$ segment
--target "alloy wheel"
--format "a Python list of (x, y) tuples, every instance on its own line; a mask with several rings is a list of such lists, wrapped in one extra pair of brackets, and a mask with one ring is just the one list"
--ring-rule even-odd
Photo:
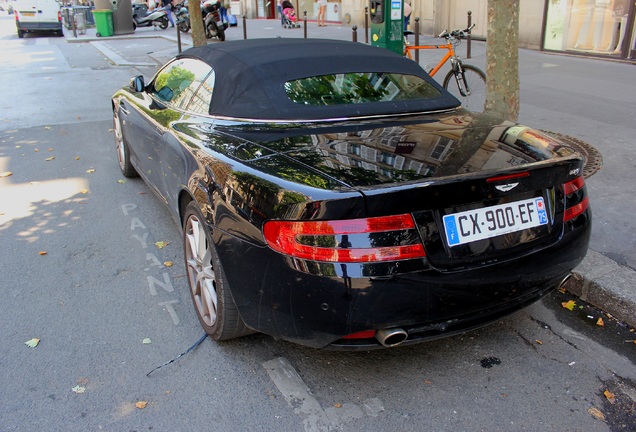
[(186, 243), (185, 247), (186, 261), (186, 270), (188, 275), (191, 292), (197, 312), (202, 320), (207, 326), (211, 327), (215, 324), (217, 319), (218, 301), (215, 272), (211, 262), (212, 256), (207, 236), (202, 224), (195, 215), (191, 215), (187, 220), (185, 232)]

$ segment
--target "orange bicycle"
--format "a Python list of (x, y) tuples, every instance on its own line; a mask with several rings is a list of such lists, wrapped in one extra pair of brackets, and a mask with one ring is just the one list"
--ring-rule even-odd
[(446, 62), (450, 60), (451, 70), (448, 72), (443, 81), (443, 87), (460, 100), (465, 108), (474, 111), (483, 111), (485, 103), (486, 87), (486, 77), (484, 72), (480, 69), (474, 66), (466, 64), (456, 55), (455, 47), (461, 43), (461, 39), (475, 26), (473, 25), (463, 30), (455, 30), (451, 32), (444, 30), (438, 37), (446, 40), (446, 43), (440, 44), (411, 45), (408, 41), (407, 36), (414, 33), (410, 31), (404, 31), (404, 55), (410, 59), (414, 59), (413, 53), (417, 50), (432, 50), (445, 49), (448, 51), (437, 64), (428, 72), (430, 76), (434, 76), (442, 67)]

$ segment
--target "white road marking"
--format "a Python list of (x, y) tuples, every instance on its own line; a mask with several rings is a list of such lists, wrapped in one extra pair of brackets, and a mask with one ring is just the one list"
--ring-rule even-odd
[(263, 366), (272, 380), (287, 402), (297, 414), (303, 417), (304, 432), (318, 432), (336, 429), (343, 423), (351, 422), (366, 416), (376, 417), (385, 410), (380, 398), (372, 398), (364, 400), (361, 407), (353, 403), (344, 403), (338, 407), (333, 406), (323, 409), (318, 401), (313, 395), (298, 373), (286, 358), (280, 357), (263, 363)]
[(312, 394), (300, 376), (289, 362), (283, 356), (264, 363), (263, 365), (271, 379), (289, 404), (297, 414), (304, 416), (303, 423), (305, 432), (329, 431), (332, 427), (329, 417)]

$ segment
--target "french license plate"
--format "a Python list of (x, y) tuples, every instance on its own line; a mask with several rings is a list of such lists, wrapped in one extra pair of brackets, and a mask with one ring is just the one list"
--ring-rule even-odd
[(543, 198), (539, 197), (525, 200), (446, 215), (443, 220), (447, 241), (450, 247), (472, 242), (547, 224), (548, 220)]
[(22, 12), (23, 17), (24, 16), (28, 16), (30, 17), (35, 16), (35, 12)]

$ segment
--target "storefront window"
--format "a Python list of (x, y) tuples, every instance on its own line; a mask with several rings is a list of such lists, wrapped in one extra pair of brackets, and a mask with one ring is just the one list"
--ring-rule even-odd
[(549, 0), (544, 45), (544, 49), (548, 50), (567, 51), (605, 55), (620, 55), (623, 40), (628, 33), (626, 28), (629, 9), (629, 0)]

